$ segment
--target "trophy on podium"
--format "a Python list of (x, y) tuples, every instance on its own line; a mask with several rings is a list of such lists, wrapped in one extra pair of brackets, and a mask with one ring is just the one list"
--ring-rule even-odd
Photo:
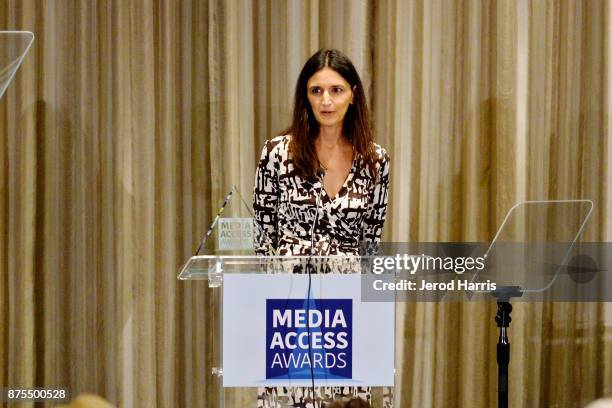
[(272, 242), (254, 220), (253, 212), (249, 204), (245, 200), (237, 187), (233, 186), (219, 207), (214, 218), (206, 230), (194, 254), (179, 271), (179, 280), (206, 279), (210, 268), (209, 262), (217, 263), (223, 257), (229, 256), (246, 258), (255, 256), (255, 244), (264, 249), (266, 254), (274, 254)]

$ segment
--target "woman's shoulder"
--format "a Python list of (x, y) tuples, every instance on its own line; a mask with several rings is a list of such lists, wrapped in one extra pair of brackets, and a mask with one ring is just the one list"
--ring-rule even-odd
[(372, 145), (374, 154), (374, 160), (377, 166), (383, 166), (387, 164), (390, 160), (390, 158), (386, 149), (382, 146), (372, 141)]
[(288, 150), (289, 146), (290, 136), (288, 135), (280, 135), (267, 140), (264, 146), (264, 151), (266, 151), (268, 155), (275, 154), (285, 155)]
[(291, 136), (288, 134), (284, 135), (280, 135), (276, 136), (271, 139), (270, 139), (266, 142), (275, 145), (288, 145)]
[(372, 169), (367, 170), (370, 176), (377, 180), (378, 182), (384, 179), (388, 178), (390, 167), (390, 158), (388, 153), (386, 149), (382, 146), (372, 141), (372, 156), (374, 168), (372, 173)]
[(282, 136), (276, 136), (271, 139), (267, 139), (262, 150), (261, 155), (262, 158), (266, 157), (271, 158), (277, 160), (283, 160), (287, 157), (287, 153), (289, 150), (289, 135), (284, 135)]

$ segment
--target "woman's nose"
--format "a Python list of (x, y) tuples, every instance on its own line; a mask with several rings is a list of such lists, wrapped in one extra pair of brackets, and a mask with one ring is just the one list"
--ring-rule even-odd
[(323, 92), (323, 98), (322, 100), (323, 104), (327, 104), (331, 102), (331, 98), (327, 90)]

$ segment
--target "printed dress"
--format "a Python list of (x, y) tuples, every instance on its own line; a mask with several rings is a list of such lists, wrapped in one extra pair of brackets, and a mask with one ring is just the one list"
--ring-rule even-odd
[[(255, 220), (258, 226), (255, 239), (256, 253), (263, 255), (311, 255), (311, 230), (315, 216), (317, 197), (321, 194), (318, 218), (314, 232), (314, 255), (358, 255), (361, 243), (379, 243), (387, 211), (389, 180), (389, 157), (381, 146), (375, 145), (377, 176), (372, 175), (359, 156), (353, 158), (353, 163), (347, 178), (335, 197), (329, 197), (318, 178), (306, 179), (296, 174), (289, 152), (290, 136), (278, 136), (266, 142), (256, 172), (253, 204)], [(257, 407), (274, 408), (297, 407), (312, 408), (312, 389), (304, 387), (267, 387), (258, 390)], [(316, 399), (327, 403), (336, 398), (360, 397), (371, 402), (371, 387), (315, 387)]]
[(318, 178), (304, 179), (296, 174), (288, 152), (290, 136), (279, 136), (266, 142), (256, 171), (253, 206), (258, 230), (262, 231), (256, 238), (256, 253), (270, 256), (272, 251), (280, 255), (311, 255), (311, 229), (315, 215), (317, 197), (321, 192), (321, 202), (319, 208), (319, 216), (314, 232), (315, 247), (313, 253), (320, 255), (358, 255), (361, 242), (379, 242), (387, 211), (389, 180), (389, 157), (382, 147), (375, 144), (377, 177), (373, 177), (358, 156), (354, 158), (348, 177), (335, 197), (329, 197)]

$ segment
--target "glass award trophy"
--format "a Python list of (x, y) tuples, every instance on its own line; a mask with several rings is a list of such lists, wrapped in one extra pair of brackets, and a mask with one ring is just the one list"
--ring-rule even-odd
[(1, 99), (22, 63), (32, 44), (34, 39), (33, 33), (25, 31), (0, 31), (0, 99)]
[(237, 187), (233, 186), (219, 207), (213, 220), (206, 230), (195, 253), (181, 269), (179, 273), (179, 279), (206, 279), (208, 274), (209, 261), (220, 256), (255, 256), (255, 241), (261, 247), (268, 248), (265, 252), (270, 255), (274, 254), (272, 242), (254, 221), (253, 212), (251, 208), (246, 202)]

